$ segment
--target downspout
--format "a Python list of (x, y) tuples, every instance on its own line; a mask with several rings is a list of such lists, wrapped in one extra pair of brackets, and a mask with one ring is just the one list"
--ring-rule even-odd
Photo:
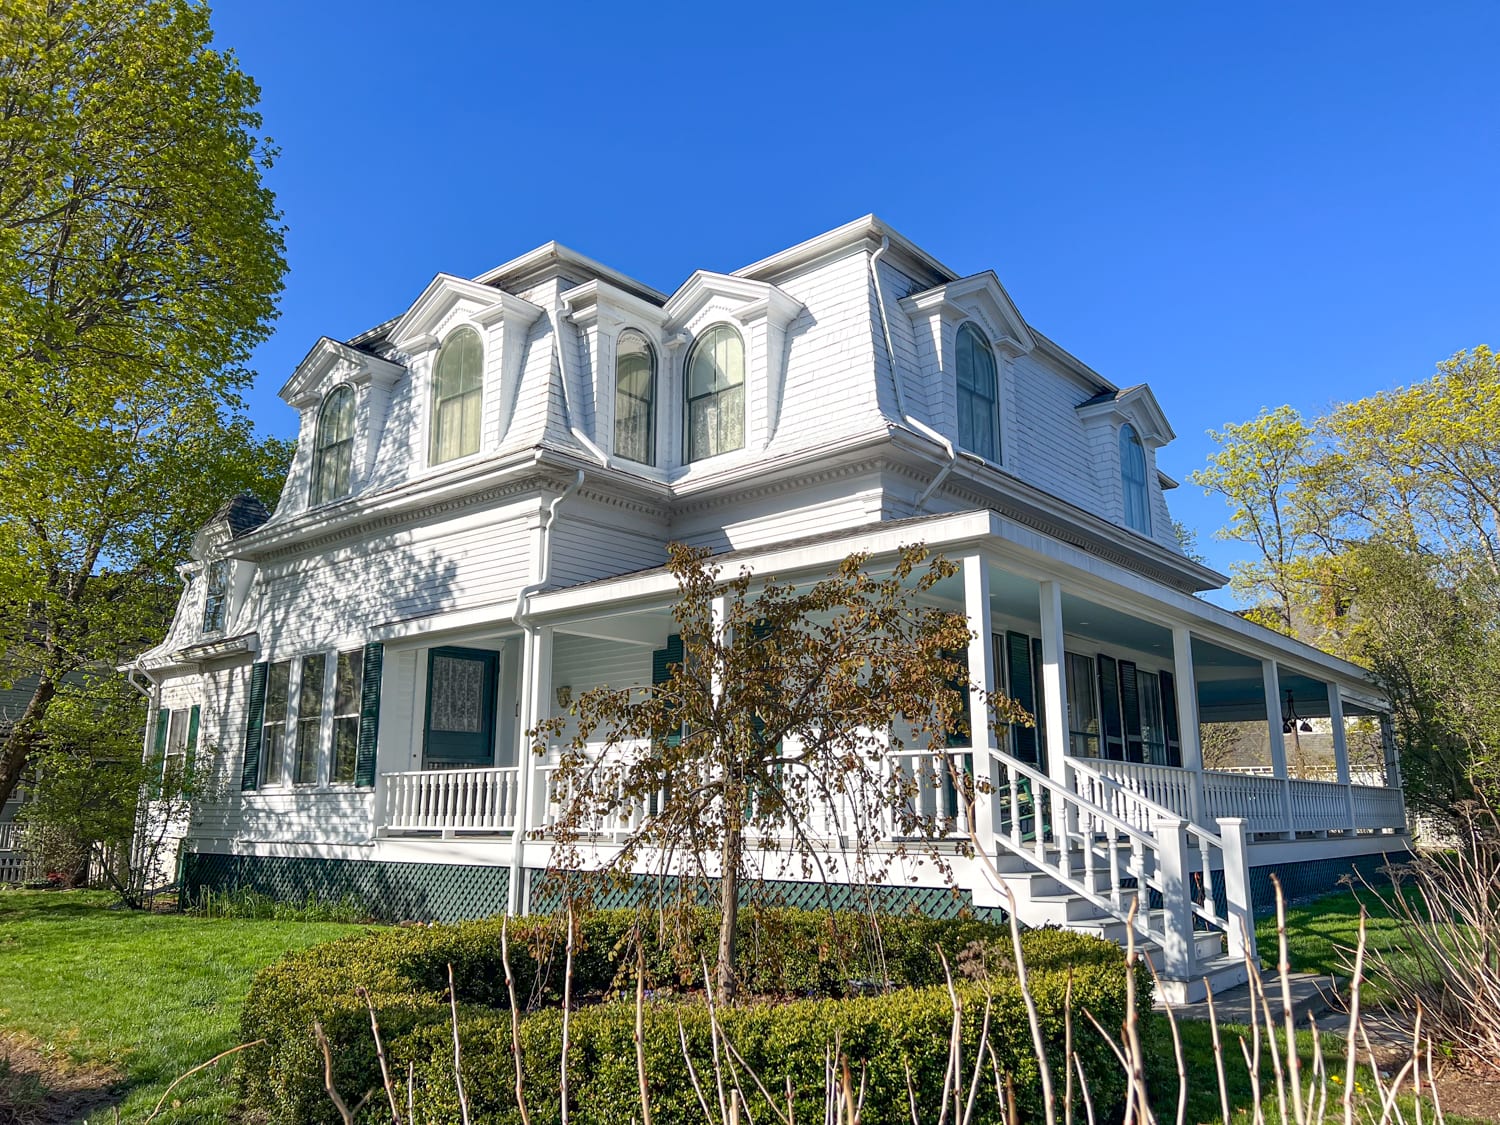
[(875, 289), (884, 342), (897, 402), (897, 409), (902, 421), (910, 427), (941, 444), (948, 460), (915, 502), (915, 513), (920, 513), (928, 500), (953, 469), (958, 459), (957, 451), (949, 438), (909, 414), (905, 407), (901, 380), (890, 330), (885, 298), (878, 270), (879, 261), (889, 250), (890, 242), (889, 235), (883, 235), (880, 249), (870, 258), (869, 268)]
[[(518, 761), (518, 826), (514, 834), (508, 896), (508, 912), (515, 915), (521, 906), (521, 878), (522, 848), (530, 799), (531, 751), (526, 734), (536, 723), (537, 703), (533, 689), (536, 679), (535, 663), (538, 653), (538, 628), (529, 622), (528, 609), (530, 597), (550, 584), (551, 534), (561, 505), (580, 489), (586, 478), (586, 471), (579, 468), (573, 481), (549, 505), (539, 539), (540, 561), (538, 581), (525, 587), (518, 593), (512, 620), (522, 631), (526, 679), (520, 686), (520, 701)], [(609, 467), (608, 457), (574, 422), (562, 329), (564, 313), (560, 298), (553, 307), (553, 323), (559, 375), (570, 434), (605, 468)]]

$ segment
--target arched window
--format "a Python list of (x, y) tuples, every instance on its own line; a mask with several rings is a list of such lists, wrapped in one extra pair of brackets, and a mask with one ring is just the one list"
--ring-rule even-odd
[(1127, 424), (1122, 426), (1119, 438), (1119, 446), (1126, 526), (1149, 536), (1151, 525), (1145, 451), (1139, 438), (1132, 426)]
[(480, 445), (483, 349), (478, 332), (463, 326), (450, 334), (438, 352), (433, 378), (432, 438), (429, 462), (437, 464), (478, 452)]
[(998, 380), (993, 349), (978, 328), (966, 322), (957, 330), (956, 369), (959, 446), (992, 461), (999, 461)]
[(341, 498), (349, 493), (354, 429), (354, 391), (349, 385), (340, 385), (327, 394), (320, 409), (314, 445), (314, 462), (310, 504), (315, 506)]
[(656, 360), (654, 351), (644, 335), (634, 330), (626, 330), (619, 335), (616, 350), (615, 372), (616, 376), (614, 437), (614, 453), (618, 456), (641, 464), (655, 465), (655, 412)]
[(731, 326), (720, 324), (710, 328), (698, 338), (687, 360), (686, 378), (687, 428), (687, 460), (691, 462), (742, 448), (745, 444), (744, 349), (740, 335)]

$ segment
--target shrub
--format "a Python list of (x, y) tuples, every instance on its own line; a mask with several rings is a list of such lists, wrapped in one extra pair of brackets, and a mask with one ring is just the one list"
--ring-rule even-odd
[[(444, 1099), (455, 1100), (446, 977), (451, 964), (460, 1006), (467, 1086), (483, 1120), (510, 1121), (514, 1115), (507, 994), (500, 954), (500, 920), (435, 927), (405, 927), (348, 938), (296, 953), (262, 971), (253, 985), (241, 1018), (244, 1041), (267, 1040), (243, 1056), (240, 1091), (247, 1105), (282, 1123), (331, 1120), (312, 1023), (319, 1020), (334, 1047), (335, 1081), (345, 1092), (361, 1094), (381, 1080), (362, 989), (375, 1010), (397, 1075), (414, 1064), (423, 1112), (440, 1121), (451, 1115)], [(952, 961), (966, 947), (1009, 939), (1007, 931), (982, 921), (885, 918), (879, 928), (887, 980), (902, 991), (860, 999), (843, 998), (849, 982), (879, 977), (868, 920), (856, 915), (761, 909), (743, 914), (739, 966), (746, 995), (821, 998), (751, 1003), (724, 1014), (726, 1030), (749, 1063), (783, 1086), (786, 1078), (821, 1104), (824, 1053), (836, 1033), (848, 1057), (869, 1062), (871, 1088), (906, 1091), (902, 1058), (909, 1059), (921, 1097), (939, 1097), (951, 1015), (938, 948)], [(716, 941), (716, 919), (710, 910), (669, 916), (661, 928), (653, 914), (605, 910), (581, 917), (574, 959), (573, 994), (603, 1001), (574, 1012), (572, 1024), (575, 1121), (618, 1120), (621, 1091), (636, 1096), (631, 1005), (607, 999), (634, 982), (637, 952), (632, 939), (639, 926), (647, 982), (659, 995), (647, 1008), (648, 1066), (663, 1107), (656, 1117), (662, 1124), (699, 1117), (676, 1035), (680, 1017), (698, 1064), (709, 1059), (707, 1012), (697, 1003), (672, 994), (700, 975)], [(1024, 935), (1024, 948), (1044, 1026), (1061, 1056), (1063, 996), (1069, 971), (1074, 976), (1075, 1008), (1089, 1007), (1105, 1026), (1118, 1027), (1124, 1011), (1123, 958), (1116, 946), (1075, 933), (1045, 930)], [(510, 922), (510, 949), (519, 1000), (530, 1012), (521, 1023), (530, 1088), (540, 1107), (557, 1100), (563, 927), (553, 918), (523, 918)], [(990, 1039), (1020, 1090), (1032, 1090), (1037, 1072), (1021, 995), (1012, 976), (991, 976), (983, 989), (968, 984), (965, 1035), (976, 1039), (985, 988), (995, 996)], [(1100, 1101), (1119, 1097), (1123, 1083), (1101, 1053), (1094, 1068)]]

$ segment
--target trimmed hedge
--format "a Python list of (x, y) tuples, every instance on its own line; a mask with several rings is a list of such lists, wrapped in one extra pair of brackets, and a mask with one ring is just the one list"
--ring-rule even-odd
[[(413, 1063), (419, 1120), (458, 1120), (446, 987), (451, 963), (459, 999), (465, 1082), (476, 1122), (520, 1122), (514, 1103), (509, 1017), (498, 920), (378, 931), (298, 952), (261, 971), (241, 1015), (243, 1039), (268, 1041), (242, 1054), (239, 1085), (246, 1108), (282, 1123), (334, 1121), (311, 1024), (320, 1020), (334, 1047), (335, 1080), (347, 1097), (358, 1097), (380, 1083), (367, 1009), (356, 989), (368, 989), (396, 1075), (403, 1079)], [(1007, 929), (986, 922), (902, 917), (882, 918), (879, 934), (889, 981), (902, 990), (882, 996), (842, 998), (851, 981), (872, 979), (868, 918), (805, 911), (745, 910), (738, 966), (746, 995), (823, 997), (746, 1004), (723, 1014), (723, 1026), (748, 1063), (775, 1090), (793, 1080), (800, 1120), (820, 1117), (825, 1051), (836, 1035), (849, 1059), (868, 1064), (867, 1123), (907, 1121), (904, 1060), (910, 1064), (921, 1104), (934, 1104), (941, 1092), (952, 1012), (937, 948), (953, 963), (965, 946), (1009, 941)], [(710, 910), (689, 911), (666, 934), (657, 933), (655, 916), (627, 910), (584, 915), (574, 961), (574, 996), (599, 1000), (575, 1010), (570, 1022), (573, 1121), (615, 1125), (637, 1105), (632, 1003), (610, 994), (633, 989), (636, 960), (633, 935), (640, 926), (648, 986), (657, 990), (646, 1011), (646, 1048), (654, 1121), (662, 1125), (700, 1121), (702, 1116), (680, 1052), (678, 1020), (685, 1030), (701, 1082), (711, 1073), (708, 1014), (700, 1000), (680, 995), (682, 984), (698, 979), (716, 944), (716, 917)], [(558, 1118), (562, 928), (554, 918), (512, 919), (509, 943), (519, 996), (531, 1011), (521, 1022), (529, 1107), (535, 1122)], [(1124, 1014), (1124, 961), (1118, 947), (1080, 934), (1045, 929), (1022, 935), (1033, 990), (1055, 1057), (1061, 1056), (1064, 991), (1072, 973), (1075, 1011), (1088, 1007), (1106, 1027), (1119, 1026)], [(1003, 1067), (1013, 1075), (1023, 1110), (1038, 1108), (1037, 1066), (1019, 987), (1008, 973), (985, 986), (994, 997), (989, 1036)], [(1120, 1104), (1125, 1086), (1117, 1066), (1080, 1015), (1074, 1027), (1098, 1108)], [(965, 1059), (972, 1062), (984, 1005), (984, 991), (965, 984)], [(990, 1078), (984, 1120), (1000, 1120)]]

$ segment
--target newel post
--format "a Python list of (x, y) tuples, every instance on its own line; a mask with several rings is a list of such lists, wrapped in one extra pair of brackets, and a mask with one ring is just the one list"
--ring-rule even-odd
[(1245, 818), (1227, 817), (1216, 820), (1223, 845), (1223, 872), (1226, 906), (1226, 926), (1229, 953), (1236, 958), (1250, 957), (1253, 961), (1257, 955), (1255, 934), (1254, 909), (1247, 850), (1248, 822)]
[(1180, 818), (1158, 817), (1155, 826), (1164, 914), (1162, 946), (1163, 974), (1168, 980), (1190, 981), (1194, 974), (1195, 947), (1191, 892), (1188, 867), (1188, 821)]

